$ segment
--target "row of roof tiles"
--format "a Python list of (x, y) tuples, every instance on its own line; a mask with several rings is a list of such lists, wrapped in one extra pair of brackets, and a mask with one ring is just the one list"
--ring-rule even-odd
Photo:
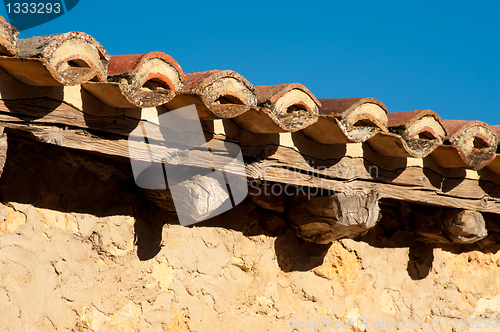
[(378, 153), (388, 156), (423, 158), (430, 155), (444, 168), (469, 168), (478, 170), (486, 166), (500, 174), (500, 161), (499, 148), (500, 126), (491, 126), (479, 121), (442, 120), (435, 112), (428, 110), (388, 113), (387, 107), (379, 100), (372, 98), (318, 99), (302, 84), (286, 84), (267, 86), (254, 86), (240, 74), (230, 70), (184, 73), (180, 65), (170, 56), (161, 52), (152, 52), (140, 55), (109, 55), (99, 42), (85, 33), (73, 32), (18, 40), (18, 31), (0, 16), (0, 67), (20, 81), (33, 86), (53, 86), (80, 85), (103, 103), (117, 108), (154, 107), (168, 103), (179, 106), (195, 103), (203, 116), (210, 118), (231, 118), (240, 126), (252, 132), (263, 133), (292, 132), (300, 130), (307, 136), (319, 143), (328, 144), (343, 144), (351, 142), (367, 142)]

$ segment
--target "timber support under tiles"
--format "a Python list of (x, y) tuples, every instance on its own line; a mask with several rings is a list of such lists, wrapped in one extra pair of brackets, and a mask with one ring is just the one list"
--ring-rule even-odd
[[(376, 225), (380, 218), (379, 199), (389, 199), (429, 207), (415, 209), (408, 217), (415, 233), (423, 242), (436, 243), (473, 243), (486, 237), (488, 233), (488, 224), (483, 217), (482, 211), (491, 216), (500, 216), (500, 180), (496, 174), (486, 168), (479, 171), (441, 168), (432, 158), (380, 157), (367, 143), (352, 143), (332, 145), (319, 144), (299, 132), (293, 133), (260, 134), (249, 132), (228, 120), (205, 120), (203, 126), (207, 139), (211, 142), (231, 141), (239, 144), (245, 160), (246, 175), (249, 182), (249, 188), (267, 188), (267, 197), (250, 193), (249, 197), (258, 205), (283, 217), (302, 239), (317, 243), (327, 243), (340, 238), (361, 236)], [(0, 101), (0, 120), (11, 137), (19, 135), (35, 140), (105, 157), (123, 163), (129, 163), (129, 142), (125, 135), (144, 120), (130, 116), (100, 117), (86, 114), (69, 105), (41, 98), (37, 100), (11, 101)], [(172, 198), (168, 190), (144, 190), (143, 194), (155, 203), (174, 212)], [(186, 184), (186, 191), (192, 191), (195, 187), (216, 196), (224, 192), (211, 183), (197, 179), (196, 183)], [(203, 211), (214, 210), (194, 203), (186, 196), (186, 204), (193, 204), (192, 218), (203, 218)], [(196, 158), (185, 160), (187, 167), (196, 167)], [(278, 185), (283, 189), (273, 192), (272, 186)], [(42, 111), (50, 104), (50, 111)], [(238, 173), (237, 169), (227, 171)]]

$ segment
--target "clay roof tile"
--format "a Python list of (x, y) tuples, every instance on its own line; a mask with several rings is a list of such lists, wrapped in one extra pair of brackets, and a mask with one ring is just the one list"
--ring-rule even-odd
[(110, 106), (126, 108), (127, 107), (154, 107), (162, 105), (168, 102), (175, 97), (176, 93), (182, 90), (184, 75), (182, 69), (176, 61), (170, 56), (161, 52), (152, 52), (145, 54), (123, 55), (112, 55), (108, 67), (108, 82), (100, 83), (83, 83), (84, 88), (97, 98)]
[(19, 80), (30, 85), (44, 86), (77, 85), (90, 80), (106, 81), (108, 63), (110, 56), (102, 46), (93, 37), (81, 32), (69, 32), (67, 33), (21, 39), (17, 42), (18, 50), (16, 57), (0, 56), (0, 66)]
[(18, 51), (17, 46), (19, 31), (13, 26), (6, 22), (4, 18), (0, 16), (0, 54), (8, 55), (11, 56), (16, 55)]

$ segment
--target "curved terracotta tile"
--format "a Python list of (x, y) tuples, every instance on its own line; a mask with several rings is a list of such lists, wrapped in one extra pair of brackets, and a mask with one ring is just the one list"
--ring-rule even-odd
[(431, 155), (440, 166), (448, 168), (470, 168), (476, 170), (480, 170), (494, 160), (498, 140), (490, 127), (485, 123), (478, 121), (452, 120), (445, 120), (443, 121), (448, 133), (445, 143), (448, 145), (442, 145), (435, 150)]
[(403, 128), (407, 130), (411, 128), (411, 126), (415, 124), (425, 117), (429, 117), (434, 122), (441, 127), (442, 133), (437, 133), (435, 129), (429, 128), (433, 131), (429, 131), (428, 134), (437, 139), (445, 140), (446, 133), (446, 129), (443, 122), (442, 118), (435, 112), (431, 110), (413, 110), (415, 111), (396, 112), (392, 112), (388, 113), (388, 126), (391, 128)]
[(247, 113), (241, 115), (233, 120), (248, 131), (263, 133), (294, 132), (306, 128), (317, 121), (318, 111), (320, 103), (316, 98), (303, 84), (294, 83), (266, 86), (255, 86), (258, 105), (259, 107), (251, 110)]
[(357, 97), (355, 98), (337, 98), (319, 99), (322, 105), (320, 108), (320, 114), (332, 116), (336, 116), (345, 117), (347, 113), (351, 112), (361, 105), (369, 103), (375, 104), (379, 106), (387, 113), (387, 109), (386, 105), (379, 100), (374, 98), (368, 97)]
[(241, 75), (236, 72), (229, 70), (213, 70), (211, 71), (185, 73), (182, 92), (167, 104), (167, 108), (173, 109), (182, 107), (193, 104), (197, 106), (200, 116), (208, 118), (232, 118), (248, 111), (251, 107), (255, 107), (257, 103), (253, 85), (249, 82)]
[(102, 81), (106, 80), (109, 56), (105, 49), (93, 38), (85, 33), (77, 32), (69, 32), (67, 33), (22, 39), (18, 40), (18, 53), (16, 57), (0, 57), (0, 66), (22, 82), (32, 85), (47, 85), (51, 86), (70, 85), (77, 85), (89, 80)]
[(5, 19), (0, 15), (0, 54), (13, 56), (17, 54), (18, 50), (17, 49), (17, 44), (19, 32), (17, 29), (5, 21)]
[(273, 104), (286, 93), (294, 89), (300, 90), (306, 93), (315, 103), (319, 108), (321, 105), (321, 103), (308, 88), (299, 83), (292, 83), (288, 84), (266, 85), (255, 86), (258, 102), (258, 104)]
[(430, 110), (416, 110), (418, 111), (396, 112), (387, 114), (390, 133), (379, 133), (367, 141), (374, 150), (384, 155), (402, 157), (424, 158), (434, 151), (444, 140), (446, 136), (446, 130), (440, 117), (434, 112)]
[(387, 108), (383, 103), (376, 99), (367, 97), (361, 98), (333, 99), (319, 99), (321, 106), (319, 109), (319, 120), (313, 125), (304, 129), (304, 133), (311, 138), (316, 141), (323, 144), (343, 144), (353, 142), (364, 142), (371, 138), (376, 134), (380, 132), (388, 132), (387, 126), (388, 122), (387, 115)]
[[(212, 70), (208, 71), (186, 73), (184, 81), (184, 93), (195, 93), (193, 94), (201, 93), (207, 87), (213, 84), (217, 81), (226, 78), (233, 78), (240, 82), (251, 91), (253, 92), (254, 88), (252, 84), (248, 80), (238, 73), (234, 71), (230, 70)], [(256, 106), (256, 100), (255, 103)]]
[(162, 61), (175, 69), (179, 82), (177, 85), (176, 89), (180, 89), (183, 85), (179, 84), (184, 80), (184, 74), (181, 67), (176, 60), (166, 53), (160, 52), (150, 52), (145, 54), (121, 55), (115, 55), (111, 56), (108, 67), (108, 80), (112, 81), (114, 77), (122, 77), (127, 78), (136, 76), (144, 65), (149, 61), (153, 59), (158, 59)]
[(84, 88), (97, 98), (110, 106), (126, 108), (133, 107), (154, 107), (165, 104), (173, 98), (177, 92), (182, 89), (182, 83), (184, 76), (182, 69), (176, 61), (170, 56), (161, 52), (151, 52), (146, 54), (124, 55), (113, 55), (109, 61), (108, 72), (108, 82), (98, 83), (89, 82), (82, 84)]
[(443, 121), (448, 133), (446, 140), (450, 142), (453, 145), (457, 145), (464, 142), (457, 142), (462, 136), (467, 135), (467, 138), (471, 137), (476, 138), (480, 141), (479, 144), (484, 145), (479, 148), (487, 148), (491, 149), (497, 145), (497, 141), (496, 136), (491, 127), (487, 124), (483, 122), (474, 120), (473, 121), (461, 120), (445, 120)]

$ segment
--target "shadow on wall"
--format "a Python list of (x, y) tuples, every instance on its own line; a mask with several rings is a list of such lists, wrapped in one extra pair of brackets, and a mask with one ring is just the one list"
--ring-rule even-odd
[[(161, 251), (162, 231), (165, 224), (179, 224), (175, 213), (151, 203), (135, 185), (129, 165), (47, 144), (33, 142), (9, 132), (7, 160), (0, 181), (0, 199), (4, 202), (16, 202), (30, 204), (36, 207), (66, 212), (86, 213), (101, 217), (117, 215), (133, 215), (135, 222), (134, 226), (137, 255), (140, 260), (148, 260), (153, 258)], [(191, 227), (218, 227), (240, 232), (247, 236), (264, 235), (277, 238), (274, 245), (278, 264), (283, 272), (312, 270), (323, 263), (331, 244), (316, 244), (305, 241), (296, 237), (294, 232), (286, 225), (280, 213), (264, 209), (255, 205), (248, 198), (236, 207), (214, 218), (198, 223)], [(429, 245), (417, 241), (408, 224), (400, 223), (391, 217), (391, 213), (405, 216), (404, 207), (394, 213), (394, 206), (381, 205), (385, 216), (379, 223), (366, 234), (356, 239), (367, 243), (375, 247), (409, 247), (408, 274), (414, 280), (426, 278), (432, 268), (433, 258), (433, 249), (438, 247), (455, 252), (484, 249), (478, 244), (469, 246)]]

